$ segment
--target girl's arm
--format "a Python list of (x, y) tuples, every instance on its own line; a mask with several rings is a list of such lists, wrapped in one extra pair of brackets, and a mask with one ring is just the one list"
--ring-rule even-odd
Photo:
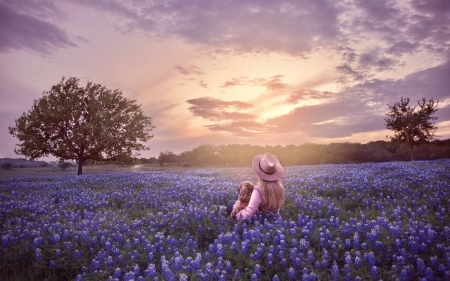
[(262, 196), (261, 191), (257, 188), (255, 187), (253, 191), (250, 199), (249, 204), (246, 208), (240, 211), (236, 214), (236, 219), (239, 221), (250, 218), (253, 216), (262, 201)]

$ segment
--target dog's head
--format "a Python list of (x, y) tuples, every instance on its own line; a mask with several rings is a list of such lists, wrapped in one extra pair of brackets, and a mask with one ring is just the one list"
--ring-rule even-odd
[(238, 190), (237, 188), (237, 192), (239, 196), (239, 201), (244, 202), (249, 202), (251, 195), (255, 186), (254, 184), (248, 181), (245, 181), (240, 184)]

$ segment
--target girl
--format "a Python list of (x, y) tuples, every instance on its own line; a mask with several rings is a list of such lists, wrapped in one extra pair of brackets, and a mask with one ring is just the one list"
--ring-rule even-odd
[[(248, 206), (236, 214), (236, 219), (240, 221), (251, 218), (257, 210), (263, 212), (271, 212), (279, 215), (279, 210), (285, 202), (284, 189), (280, 179), (284, 172), (284, 169), (276, 156), (269, 153), (255, 155), (252, 161), (253, 170), (259, 179), (258, 183), (253, 190)], [(227, 210), (228, 215), (230, 215), (235, 201), (232, 200), (228, 203)]]

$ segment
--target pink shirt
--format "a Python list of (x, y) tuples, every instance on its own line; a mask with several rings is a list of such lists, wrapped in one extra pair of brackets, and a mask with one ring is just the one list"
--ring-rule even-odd
[[(258, 183), (254, 188), (248, 205), (246, 208), (240, 211), (236, 214), (236, 218), (238, 221), (242, 221), (242, 220), (251, 218), (255, 213), (259, 206), (265, 202), (265, 199), (262, 191)], [(278, 213), (279, 215), (279, 211), (278, 209)]]

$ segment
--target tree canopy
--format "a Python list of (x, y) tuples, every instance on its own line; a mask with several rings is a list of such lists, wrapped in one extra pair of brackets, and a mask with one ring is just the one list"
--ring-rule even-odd
[(42, 97), (34, 101), (32, 108), (15, 121), (15, 127), (9, 127), (9, 132), (21, 142), (15, 150), (16, 153), (34, 159), (45, 156), (53, 155), (61, 159), (69, 159), (78, 161), (78, 175), (82, 175), (82, 164), (89, 159), (103, 161), (115, 160), (125, 156), (137, 156), (139, 151), (150, 149), (143, 144), (153, 137), (150, 133), (154, 127), (151, 118), (144, 115), (140, 105), (136, 104), (136, 101), (123, 96), (120, 90), (110, 90), (101, 85), (90, 82), (84, 87), (79, 86), (79, 79), (74, 77), (67, 79), (63, 78), (59, 83), (43, 93)]
[(435, 102), (432, 97), (428, 102), (424, 97), (422, 100), (418, 101), (416, 106), (409, 105), (410, 99), (401, 97), (400, 101), (395, 103), (392, 106), (388, 105), (390, 110), (387, 114), (388, 118), (385, 118), (385, 122), (386, 128), (394, 132), (394, 136), (387, 137), (392, 141), (408, 143), (411, 154), (411, 160), (414, 159), (413, 149), (414, 147), (428, 142), (435, 139), (435, 132), (438, 128), (435, 124), (437, 117), (432, 115), (437, 111), (438, 101)]

